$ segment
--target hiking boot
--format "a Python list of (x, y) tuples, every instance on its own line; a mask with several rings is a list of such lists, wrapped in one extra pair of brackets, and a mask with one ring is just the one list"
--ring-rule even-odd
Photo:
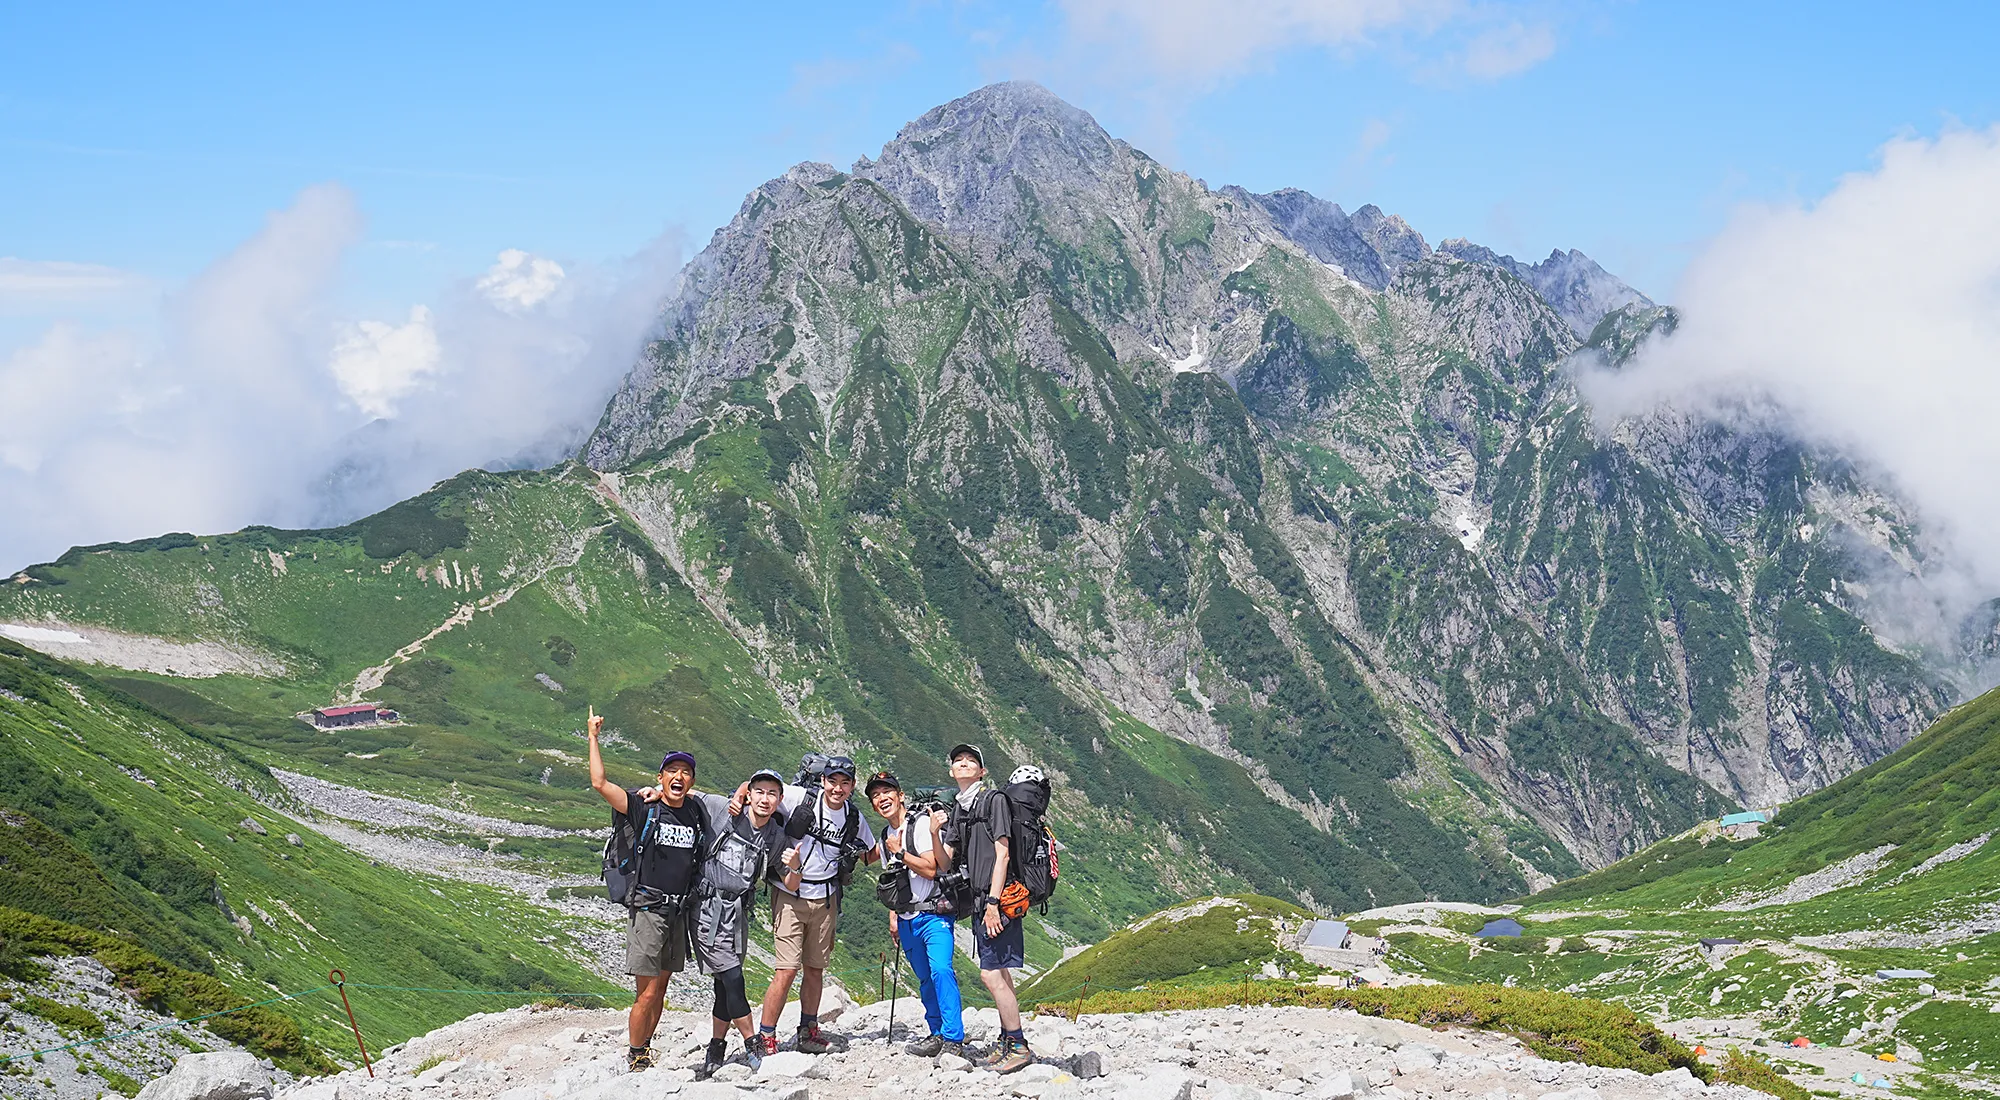
[(653, 1055), (650, 1046), (642, 1048), (628, 1048), (628, 1072), (639, 1072), (651, 1069), (654, 1064)]
[(939, 1056), (951, 1056), (963, 1058), (969, 1062), (973, 1060), (972, 1054), (966, 1048), (963, 1041), (953, 1040), (941, 1040), (941, 1046), (938, 1052)]
[(778, 1053), (778, 1041), (775, 1033), (760, 1030), (753, 1036), (746, 1040), (746, 1048), (755, 1050), (762, 1056), (769, 1056)]
[(987, 1067), (996, 1074), (1005, 1075), (1022, 1070), (1036, 1061), (1034, 1054), (1024, 1041), (1008, 1039), (1003, 1041), (999, 1052), (1000, 1056)]
[[(744, 1037), (743, 1043), (745, 1059), (753, 1072), (761, 1068), (766, 1051), (764, 1041), (765, 1037), (760, 1034)], [(771, 1036), (771, 1045), (775, 1048), (775, 1036)]]
[(716, 1037), (708, 1042), (703, 1063), (696, 1073), (698, 1079), (706, 1079), (713, 1075), (725, 1062), (727, 1057), (726, 1041)]
[(822, 1054), (832, 1049), (832, 1044), (825, 1038), (817, 1024), (801, 1027), (796, 1033), (794, 1049), (800, 1052), (811, 1054)]
[(940, 1054), (946, 1044), (941, 1035), (932, 1034), (922, 1039), (916, 1040), (905, 1047), (906, 1053), (921, 1058), (933, 1058)]

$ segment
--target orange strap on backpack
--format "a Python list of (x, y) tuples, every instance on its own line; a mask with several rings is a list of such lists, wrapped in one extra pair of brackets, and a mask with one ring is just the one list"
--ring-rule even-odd
[(1020, 919), (1027, 913), (1031, 906), (1030, 894), (1026, 886), (1018, 882), (1007, 882), (997, 899), (1002, 915), (1009, 919)]

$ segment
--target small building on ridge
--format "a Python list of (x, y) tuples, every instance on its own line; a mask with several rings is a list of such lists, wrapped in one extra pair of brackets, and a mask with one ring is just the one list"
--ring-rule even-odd
[(313, 709), (311, 719), (313, 726), (323, 729), (373, 725), (380, 723), (398, 721), (400, 716), (395, 710), (382, 707), (378, 702), (363, 703)]

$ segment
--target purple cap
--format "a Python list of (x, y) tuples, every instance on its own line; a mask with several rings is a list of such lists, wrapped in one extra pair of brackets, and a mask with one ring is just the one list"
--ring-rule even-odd
[(694, 756), (687, 752), (678, 750), (669, 753), (664, 757), (659, 770), (663, 772), (672, 764), (676, 762), (685, 762), (691, 771), (696, 770), (696, 762)]

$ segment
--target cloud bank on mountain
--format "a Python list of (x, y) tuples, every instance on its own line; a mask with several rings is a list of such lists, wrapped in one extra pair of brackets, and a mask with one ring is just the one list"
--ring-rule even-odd
[[(546, 464), (573, 450), (638, 350), (680, 266), (680, 237), (667, 233), (624, 262), (566, 266), (516, 249), (503, 252), (492, 269), (449, 288), (435, 305), (417, 305), (399, 322), (336, 317), (331, 305), (344, 256), (362, 240), (363, 220), (351, 193), (336, 184), (305, 189), (251, 238), (164, 299), (153, 335), (64, 321), (0, 362), (0, 511), (0, 570), (52, 557), (68, 546), (181, 530), (227, 530), (253, 523), (296, 526), (338, 523), (396, 501), (464, 468)], [(115, 280), (109, 271), (13, 261), (0, 273), (36, 288)]]
[(1971, 569), (1971, 591), (2000, 589), (2000, 433), (1993, 429), (1993, 410), (2000, 402), (2000, 126), (1888, 142), (1873, 169), (1848, 175), (1821, 200), (1745, 207), (1690, 267), (1674, 298), (1680, 321), (1673, 334), (1654, 339), (1619, 371), (1591, 370), (1580, 375), (1585, 392), (1601, 415), (1616, 418), (1667, 405), (1729, 417), (1746, 408), (1777, 409), (1787, 430), (1813, 443), (1837, 450), (1880, 472), (1927, 516), (1927, 529)]

